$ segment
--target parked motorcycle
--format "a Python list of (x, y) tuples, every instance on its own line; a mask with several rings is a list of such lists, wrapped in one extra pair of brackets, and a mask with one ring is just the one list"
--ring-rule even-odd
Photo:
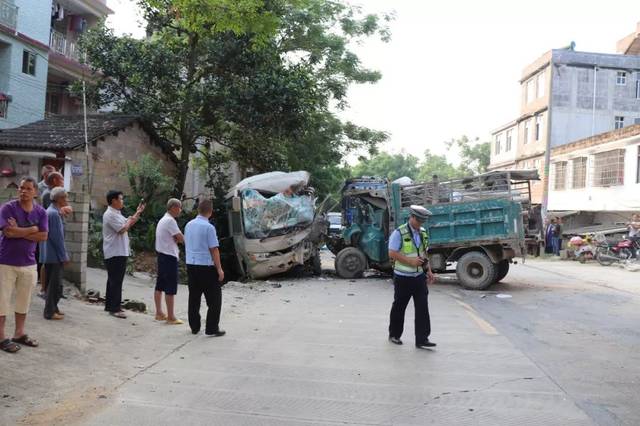
[(604, 266), (608, 266), (615, 262), (625, 262), (633, 258), (638, 259), (640, 254), (640, 246), (637, 240), (635, 241), (625, 237), (623, 240), (611, 242), (606, 240), (606, 238), (602, 235), (596, 235), (598, 245), (595, 256), (599, 263)]

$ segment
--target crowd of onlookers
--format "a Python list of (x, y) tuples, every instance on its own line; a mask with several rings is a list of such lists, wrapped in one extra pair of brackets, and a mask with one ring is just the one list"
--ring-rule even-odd
[[(36, 347), (40, 344), (25, 332), (26, 319), (35, 287), (40, 284), (40, 295), (46, 300), (43, 315), (46, 320), (63, 320), (65, 316), (58, 306), (63, 294), (62, 280), (64, 268), (70, 260), (65, 244), (65, 218), (73, 214), (64, 185), (64, 177), (51, 166), (44, 166), (42, 170), (42, 182), (28, 176), (20, 180), (17, 199), (9, 201), (0, 207), (0, 337), (0, 349), (14, 354), (23, 346)], [(157, 224), (155, 241), (158, 269), (154, 295), (156, 320), (175, 325), (184, 324), (175, 314), (175, 298), (178, 288), (179, 244), (184, 244), (188, 281), (188, 322), (193, 334), (197, 334), (201, 328), (200, 306), (203, 293), (208, 307), (204, 333), (209, 336), (222, 336), (226, 332), (219, 328), (221, 305), (221, 286), (224, 279), (216, 230), (209, 220), (213, 213), (213, 206), (210, 200), (201, 201), (197, 206), (198, 216), (186, 224), (184, 235), (175, 220), (182, 212), (182, 201), (173, 198), (167, 201), (167, 211)], [(105, 310), (115, 318), (127, 318), (122, 308), (122, 287), (130, 252), (128, 232), (139, 220), (146, 206), (142, 202), (132, 216), (126, 218), (121, 211), (125, 205), (122, 191), (112, 190), (106, 194), (107, 208), (103, 216), (103, 251), (108, 278), (106, 283)], [(15, 313), (15, 329), (11, 339), (5, 336), (6, 316)], [(163, 294), (167, 312), (162, 306)], [(15, 293), (15, 303), (11, 303)]]

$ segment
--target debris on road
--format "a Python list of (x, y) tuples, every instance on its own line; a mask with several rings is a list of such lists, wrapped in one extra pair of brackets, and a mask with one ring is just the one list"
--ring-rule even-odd
[(146, 304), (143, 302), (135, 300), (125, 299), (124, 299), (121, 305), (123, 309), (127, 309), (133, 311), (142, 313), (146, 313), (147, 309), (146, 308)]
[(512, 298), (512, 295), (508, 294), (497, 294), (496, 297), (502, 299)]

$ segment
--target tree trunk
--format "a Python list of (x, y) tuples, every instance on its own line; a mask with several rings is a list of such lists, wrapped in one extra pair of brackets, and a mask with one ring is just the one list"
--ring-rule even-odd
[(189, 141), (183, 141), (181, 145), (181, 150), (177, 173), (175, 186), (173, 192), (173, 196), (176, 198), (181, 199), (184, 192), (185, 182), (186, 184), (186, 178), (189, 166), (190, 152), (189, 150), (191, 145)]
[[(176, 198), (181, 199), (183, 194), (186, 181), (186, 177), (189, 166), (190, 152), (195, 139), (193, 136), (193, 130), (190, 124), (189, 119), (190, 114), (189, 107), (189, 102), (185, 101), (182, 106), (179, 122), (181, 148), (180, 159), (174, 192)], [(188, 99), (191, 85), (193, 81), (196, 71), (197, 49), (199, 38), (197, 34), (189, 34), (189, 52), (187, 66), (187, 77), (186, 75), (187, 99)]]

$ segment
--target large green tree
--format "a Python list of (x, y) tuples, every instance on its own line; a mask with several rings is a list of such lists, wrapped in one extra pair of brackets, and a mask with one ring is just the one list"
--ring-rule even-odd
[(456, 139), (452, 139), (446, 143), (448, 150), (457, 149), (461, 160), (459, 167), (460, 174), (465, 175), (472, 175), (486, 172), (490, 162), (490, 142), (480, 142), (479, 137), (472, 140), (465, 135)]
[[(94, 93), (97, 106), (110, 105), (123, 112), (141, 114), (151, 121), (160, 135), (175, 145), (180, 164), (175, 191), (178, 196), (182, 192), (191, 154), (200, 150), (206, 153), (214, 142), (227, 150), (229, 158), (249, 173), (303, 168), (318, 176), (338, 165), (346, 153), (359, 149), (373, 150), (387, 135), (338, 119), (334, 111), (347, 106), (346, 95), (350, 84), (376, 82), (381, 74), (364, 67), (350, 48), (358, 39), (376, 35), (386, 39), (388, 35), (382, 19), (339, 1), (321, 0), (139, 0), (147, 26), (148, 37), (142, 40), (116, 36), (104, 26), (98, 26), (85, 36), (82, 43), (89, 63), (96, 72), (98, 84)], [(331, 184), (320, 180), (320, 186)]]
[(353, 168), (351, 173), (355, 176), (368, 176), (385, 177), (392, 180), (405, 176), (415, 179), (418, 175), (420, 167), (418, 158), (410, 154), (401, 153), (397, 154), (391, 154), (382, 152), (368, 159), (362, 158)]

